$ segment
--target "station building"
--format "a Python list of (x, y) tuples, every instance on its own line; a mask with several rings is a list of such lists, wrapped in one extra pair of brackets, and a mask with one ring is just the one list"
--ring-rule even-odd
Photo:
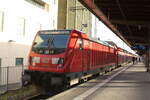
[(35, 35), (38, 30), (45, 29), (56, 29), (57, 25), (56, 23), (57, 15), (57, 8), (55, 0), (9, 0), (1, 0), (0, 3), (0, 67), (14, 66), (21, 65), (27, 65), (27, 58), (29, 50)]
[(0, 87), (4, 88), (4, 90), (6, 90), (6, 86), (9, 84), (21, 83), (21, 75), (23, 71), (23, 68), (27, 67), (28, 61), (28, 54), (30, 50), (31, 45), (37, 31), (40, 30), (56, 29), (57, 27), (57, 10), (58, 6), (56, 0), (0, 0)]

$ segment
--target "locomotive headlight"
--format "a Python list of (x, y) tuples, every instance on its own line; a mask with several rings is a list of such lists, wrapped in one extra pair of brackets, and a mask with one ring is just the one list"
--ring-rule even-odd
[(52, 64), (63, 64), (64, 62), (64, 58), (52, 58)]
[(34, 57), (33, 60), (34, 63), (40, 63), (40, 57)]
[(58, 64), (59, 58), (52, 58), (52, 64)]
[(64, 62), (64, 58), (59, 58), (58, 63), (59, 64), (63, 64)]
[(40, 57), (30, 57), (30, 64), (34, 66), (35, 66), (35, 63), (40, 63)]
[(63, 68), (64, 58), (59, 58), (58, 64), (58, 68)]

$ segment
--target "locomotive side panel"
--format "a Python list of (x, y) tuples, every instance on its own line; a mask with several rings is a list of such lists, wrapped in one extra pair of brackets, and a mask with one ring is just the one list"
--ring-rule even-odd
[(83, 39), (83, 50), (82, 51), (83, 55), (82, 53), (83, 61), (83, 71), (85, 72), (89, 70), (90, 70), (90, 55), (91, 51), (90, 48), (90, 44), (89, 40), (85, 39)]
[(82, 70), (82, 58), (81, 54), (82, 56), (82, 51), (80, 47), (81, 46), (80, 43), (82, 42), (81, 38), (78, 33), (73, 32), (71, 35), (70, 40), (68, 44), (68, 48), (66, 56), (66, 64), (65, 64), (67, 72), (81, 72)]

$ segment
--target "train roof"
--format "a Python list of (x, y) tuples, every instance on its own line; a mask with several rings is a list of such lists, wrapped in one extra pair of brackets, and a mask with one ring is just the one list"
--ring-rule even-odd
[(109, 45), (114, 46), (118, 46), (112, 41), (104, 41), (107, 42)]
[(106, 46), (113, 47), (114, 49), (115, 46), (105, 41), (101, 40), (98, 40), (100, 39), (90, 37), (90, 41), (91, 40), (95, 42), (99, 43)]
[(70, 29), (66, 30), (43, 30), (37, 31), (42, 34), (42, 33), (45, 34), (48, 32), (53, 32), (55, 34), (59, 33), (58, 32), (62, 34), (71, 34), (69, 33), (73, 30), (68, 30)]

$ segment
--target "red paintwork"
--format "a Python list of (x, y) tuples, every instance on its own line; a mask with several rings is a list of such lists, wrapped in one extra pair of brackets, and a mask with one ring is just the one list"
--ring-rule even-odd
[(117, 54), (118, 58), (118, 64), (120, 64), (130, 61), (132, 61), (132, 58), (134, 55), (128, 52), (124, 52), (122, 48), (118, 48)]
[[(47, 58), (50, 60), (48, 62), (50, 63), (42, 63), (35, 64), (35, 66), (34, 67), (30, 65), (28, 67), (29, 70), (36, 71), (53, 72), (57, 72), (59, 69), (59, 72), (63, 72), (63, 69), (58, 68), (60, 69), (57, 68), (58, 65), (56, 64), (52, 64), (52, 60), (50, 59), (54, 58), (58, 58), (59, 57), (64, 58), (65, 53), (64, 53), (57, 55), (48, 55), (36, 54), (31, 51), (29, 55), (31, 55), (28, 57), (40, 57), (40, 59), (41, 57), (40, 62), (42, 62), (43, 59)], [(30, 61), (30, 58), (29, 59)]]
[[(125, 57), (129, 57), (129, 52), (128, 54), (123, 52), (124, 51), (120, 48), (115, 48), (104, 45), (93, 41), (89, 39), (89, 37), (85, 34), (75, 30), (72, 30), (67, 44), (67, 48), (65, 52), (61, 54), (55, 55), (50, 55), (36, 54), (31, 51), (29, 55), (29, 62), (31, 56), (35, 57), (40, 57), (42, 61), (45, 57), (49, 59), (49, 63), (45, 64), (46, 63), (40, 63), (35, 65), (35, 67), (31, 66), (31, 64), (29, 64), (28, 70), (34, 71), (53, 72), (63, 73), (70, 72), (79, 72), (91, 70), (95, 70), (95, 69), (112, 65), (124, 62)], [(51, 61), (52, 58), (64, 58), (64, 63), (62, 68), (60, 68), (59, 69), (58, 64), (52, 64)], [(80, 39), (83, 39), (83, 50), (80, 50), (79, 46), (80, 48), (79, 42), (80, 44)], [(118, 54), (121, 54), (120, 58), (119, 56), (118, 58)], [(130, 55), (131, 57), (131, 54)], [(117, 60), (118, 59), (120, 60)]]

